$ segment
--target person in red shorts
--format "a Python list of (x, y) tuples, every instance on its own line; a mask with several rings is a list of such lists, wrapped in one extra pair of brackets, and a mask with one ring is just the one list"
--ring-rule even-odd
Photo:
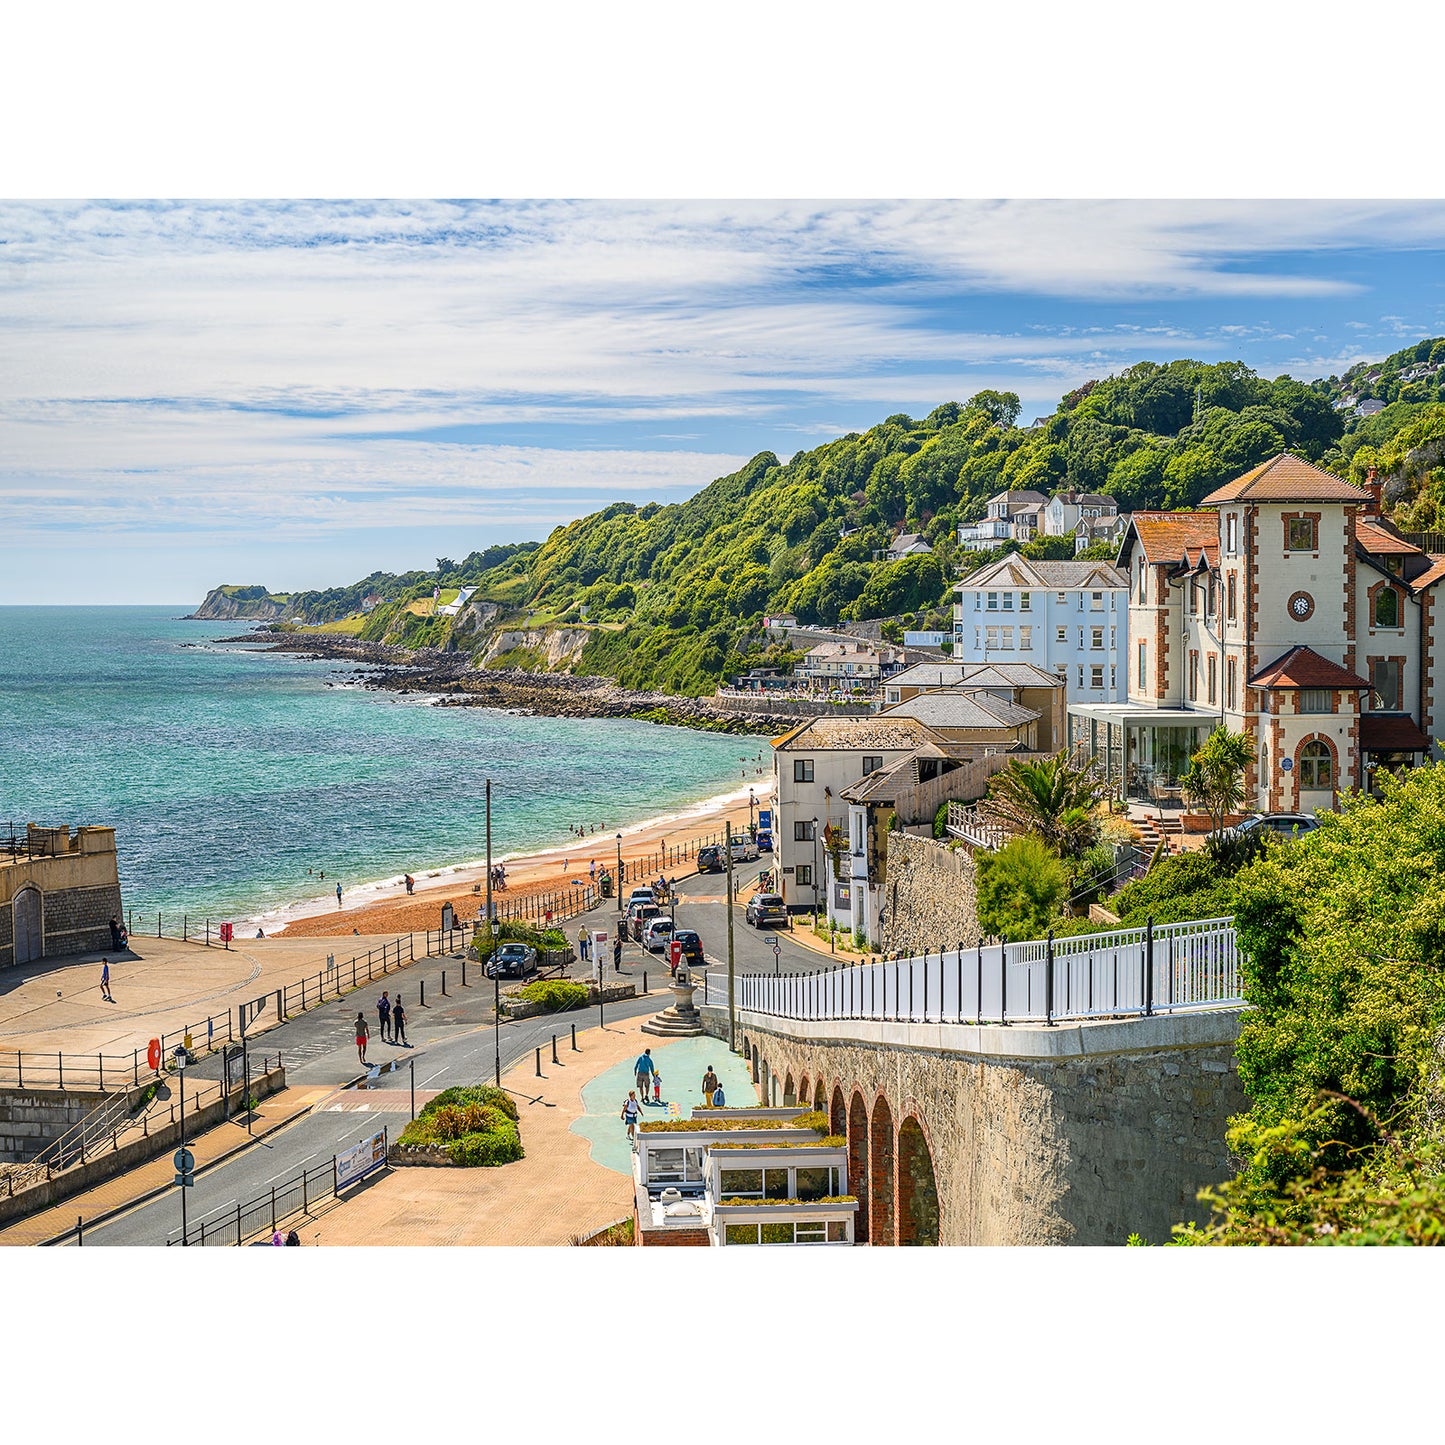
[(366, 1053), (369, 1036), (369, 1027), (363, 1013), (359, 1011), (355, 1021), (355, 1041), (357, 1046), (359, 1061), (363, 1067), (368, 1065)]

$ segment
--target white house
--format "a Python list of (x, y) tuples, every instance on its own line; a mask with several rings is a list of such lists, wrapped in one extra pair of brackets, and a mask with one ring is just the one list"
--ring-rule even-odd
[(1043, 509), (1040, 529), (1044, 535), (1061, 536), (1075, 533), (1081, 520), (1093, 523), (1102, 519), (1116, 516), (1118, 509), (1116, 500), (1108, 495), (1084, 493), (1071, 490), (1054, 494)]
[(1039, 509), (1048, 501), (1041, 493), (1029, 490), (1005, 491), (990, 498), (986, 506), (986, 515), (981, 521), (959, 526), (959, 547), (964, 550), (992, 550), (1003, 542), (1018, 537), (1014, 520), (1026, 512), (1031, 520), (1024, 523), (1024, 530), (1032, 537)]
[(1068, 702), (1107, 702), (1123, 700), (1127, 696), (1128, 580), (1125, 574), (1106, 562), (1036, 561), (1012, 553), (955, 585), (953, 659), (965, 663), (1026, 661), (1064, 676)]
[(932, 548), (921, 535), (904, 533), (896, 537), (888, 549), (886, 555), (888, 560), (895, 561), (909, 555), (932, 553)]

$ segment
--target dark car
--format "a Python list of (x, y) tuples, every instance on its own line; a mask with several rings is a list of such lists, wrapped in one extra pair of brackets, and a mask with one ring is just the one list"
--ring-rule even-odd
[(672, 936), (672, 941), (681, 943), (683, 960), (691, 967), (699, 970), (706, 966), (700, 937), (694, 930), (676, 930)]
[(537, 959), (536, 950), (529, 944), (518, 942), (505, 942), (500, 944), (486, 966), (485, 971), (487, 977), (523, 977), (534, 970)]
[(699, 849), (696, 858), (697, 871), (701, 873), (724, 872), (726, 867), (720, 847), (712, 844)]
[(748, 902), (745, 912), (746, 921), (756, 928), (768, 925), (787, 925), (787, 911), (783, 898), (777, 894), (759, 893)]
[(760, 852), (772, 852), (774, 848), (772, 832), (768, 829), (759, 829), (756, 838), (757, 846)]
[(1229, 838), (1247, 838), (1258, 830), (1285, 838), (1295, 838), (1317, 829), (1319, 825), (1318, 819), (1313, 815), (1297, 813), (1269, 813), (1254, 815), (1231, 827), (1222, 830), (1214, 836)]

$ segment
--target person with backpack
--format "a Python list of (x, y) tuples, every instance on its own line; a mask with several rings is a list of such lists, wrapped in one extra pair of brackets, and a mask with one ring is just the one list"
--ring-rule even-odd
[(641, 1107), (637, 1098), (636, 1091), (629, 1091), (628, 1097), (622, 1108), (621, 1117), (627, 1126), (627, 1135), (630, 1140), (634, 1139), (636, 1134), (636, 1127), (641, 1114)]
[(719, 1086), (719, 1081), (712, 1065), (709, 1065), (702, 1079), (701, 1086), (704, 1104), (712, 1107), (714, 1094)]
[(645, 1103), (647, 1098), (655, 1066), (650, 1053), (650, 1049), (645, 1049), (643, 1053), (635, 1062), (634, 1069), (637, 1091)]
[(355, 1022), (355, 1039), (358, 1051), (359, 1062), (364, 1067), (368, 1065), (366, 1053), (369, 1036), (369, 1027), (362, 1012), (358, 1011)]
[(410, 1047), (405, 1031), (406, 1015), (400, 993), (392, 1006), (391, 1014), (392, 1030), (392, 1043)]
[(382, 1040), (386, 1042), (391, 1041), (391, 1016), (392, 1006), (388, 995), (388, 991), (384, 990), (376, 1005), (379, 1021), (379, 1034)]

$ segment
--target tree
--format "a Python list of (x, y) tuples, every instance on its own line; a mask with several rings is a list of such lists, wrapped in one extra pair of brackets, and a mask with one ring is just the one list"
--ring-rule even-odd
[(1076, 857), (1094, 842), (1097, 831), (1092, 814), (1100, 793), (1093, 762), (1075, 768), (1064, 751), (1050, 758), (1033, 762), (1011, 759), (1005, 770), (992, 777), (979, 810), (1011, 832), (1034, 835), (1056, 854)]
[(1244, 799), (1244, 773), (1254, 756), (1254, 741), (1249, 733), (1233, 733), (1223, 724), (1212, 731), (1202, 747), (1192, 755), (1190, 765), (1180, 780), (1181, 792), (1185, 799), (1209, 813), (1215, 831), (1222, 828), (1225, 815), (1237, 812)]
[(994, 425), (1006, 428), (1015, 425), (1021, 409), (1021, 399), (1014, 393), (985, 389), (973, 395), (968, 401), (966, 410), (983, 411)]
[(1068, 872), (1059, 858), (1039, 837), (1026, 834), (1013, 839), (997, 852), (976, 854), (977, 880), (976, 891), (978, 924), (984, 933), (1011, 942), (1042, 937), (1053, 924), (1068, 890)]

